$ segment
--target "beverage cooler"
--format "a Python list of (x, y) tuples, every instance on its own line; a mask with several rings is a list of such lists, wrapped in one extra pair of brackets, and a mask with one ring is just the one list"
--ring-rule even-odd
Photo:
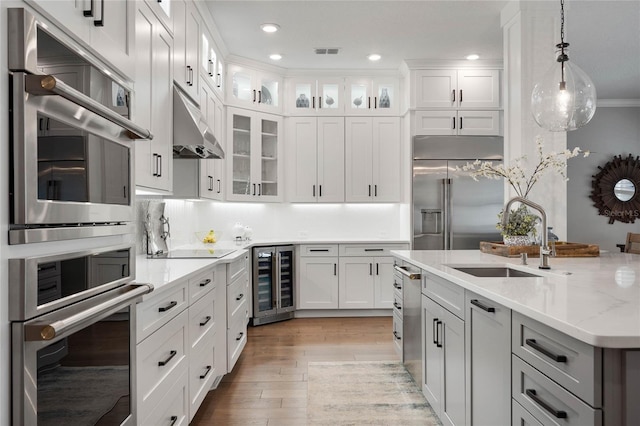
[(295, 286), (294, 261), (294, 246), (283, 246), (259, 247), (253, 248), (253, 317), (252, 322), (253, 326), (294, 318), (295, 300), (294, 290)]

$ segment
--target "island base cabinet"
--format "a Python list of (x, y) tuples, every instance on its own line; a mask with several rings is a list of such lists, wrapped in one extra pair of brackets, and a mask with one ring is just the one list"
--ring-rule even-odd
[(423, 388), (423, 393), (444, 425), (466, 425), (465, 388), (465, 335), (464, 322), (459, 318), (429, 298), (423, 295), (422, 304), (424, 330), (424, 358), (425, 362), (423, 374), (424, 379)]
[(515, 426), (543, 426), (543, 424), (536, 419), (517, 402), (514, 400), (512, 400), (512, 420), (511, 424)]
[(176, 382), (171, 385), (168, 391), (155, 408), (144, 414), (148, 414), (145, 420), (138, 423), (143, 426), (174, 425), (172, 426), (186, 426), (189, 424), (188, 415), (188, 381), (187, 372), (185, 371)]
[(467, 416), (472, 426), (508, 425), (511, 414), (511, 310), (504, 307), (490, 300), (481, 297), (467, 290), (465, 296), (465, 305), (466, 309), (465, 320), (467, 382), (466, 383)]

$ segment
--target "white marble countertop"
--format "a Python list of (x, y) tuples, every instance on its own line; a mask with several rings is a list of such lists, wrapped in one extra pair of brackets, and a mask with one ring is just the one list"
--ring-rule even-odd
[[(520, 259), (509, 258), (483, 253), (477, 250), (448, 251), (392, 251), (394, 255), (436, 275), (440, 276), (465, 288), (594, 346), (616, 348), (640, 348), (640, 256), (621, 253), (601, 253), (601, 257), (583, 258), (550, 258), (549, 262), (552, 269), (548, 271), (538, 270), (539, 258), (529, 258), (527, 266), (521, 265)], [(455, 270), (451, 266), (498, 266), (503, 265), (542, 276), (538, 278), (480, 278)]]

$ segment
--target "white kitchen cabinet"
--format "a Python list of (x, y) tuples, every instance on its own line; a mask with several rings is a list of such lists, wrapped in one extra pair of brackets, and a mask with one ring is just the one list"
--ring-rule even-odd
[(399, 202), (401, 189), (400, 166), (401, 143), (400, 138), (400, 119), (396, 117), (347, 117), (345, 125), (345, 197), (347, 202)]
[(339, 262), (339, 308), (344, 309), (376, 309), (380, 308), (389, 309), (393, 307), (393, 258), (386, 257), (340, 257)]
[(247, 328), (249, 317), (250, 301), (249, 258), (247, 253), (226, 266), (227, 287), (226, 310), (226, 326), (227, 372), (231, 372), (247, 342)]
[[(511, 310), (469, 291), (465, 291), (465, 305), (466, 369), (467, 373), (466, 382), (467, 417), (472, 425), (508, 425), (511, 417)], [(487, 392), (489, 383), (491, 391)]]
[[(327, 256), (329, 249), (324, 247), (308, 246), (304, 246), (317, 251), (299, 255), (299, 260), (298, 309), (338, 309), (338, 284), (339, 280), (338, 273), (338, 264), (339, 260), (337, 256)], [(337, 245), (334, 250), (337, 254)]]
[(199, 46), (201, 35), (202, 20), (194, 4), (188, 0), (172, 0), (174, 27), (175, 53), (174, 58), (174, 78), (176, 83), (196, 102), (200, 99), (199, 86), (200, 82), (199, 73), (200, 66), (199, 61)]
[(227, 199), (235, 201), (251, 201), (268, 202), (281, 201), (283, 197), (282, 177), (283, 172), (282, 117), (253, 111), (229, 107), (227, 111), (227, 138), (228, 144), (227, 155)]
[(227, 102), (233, 105), (276, 113), (282, 112), (283, 77), (277, 75), (264, 72), (258, 70), (235, 64), (228, 64), (228, 69), (227, 76), (228, 80), (227, 87)]
[(344, 202), (344, 117), (292, 117), (286, 119), (287, 133), (286, 137), (288, 198), (292, 202)]
[(414, 112), (413, 129), (413, 135), (477, 135), (488, 136), (501, 135), (502, 128), (500, 111), (482, 110), (475, 111), (461, 110), (419, 110)]
[(223, 84), (222, 73), (224, 66), (218, 47), (216, 46), (213, 38), (205, 23), (203, 21), (200, 45), (200, 74), (205, 77), (203, 81), (211, 86), (220, 98), (224, 97), (223, 90)]
[[(206, 159), (200, 160), (201, 164), (200, 185), (200, 197), (222, 201), (224, 198), (224, 159)], [(223, 135), (223, 105), (221, 100), (215, 95), (213, 90), (208, 86), (202, 83), (200, 106), (207, 123), (216, 138), (224, 148)]]
[(344, 114), (344, 78), (298, 78), (287, 78), (286, 85), (286, 101), (285, 108), (286, 112), (292, 115), (340, 115)]
[(134, 44), (135, 32), (134, 24), (137, 2), (129, 0), (97, 0), (87, 1), (65, 0), (54, 1), (46, 0), (27, 0), (27, 2), (48, 17), (56, 21), (69, 31), (78, 42), (87, 44), (93, 49), (96, 55), (131, 79), (135, 78)]
[(144, 2), (136, 2), (136, 49), (135, 62), (136, 73), (140, 78), (136, 79), (135, 88), (136, 100), (134, 104), (136, 121), (143, 127), (150, 129), (154, 136), (153, 140), (138, 140), (135, 145), (135, 157), (136, 185), (164, 192), (171, 192), (173, 184), (172, 170), (173, 120), (173, 39)]
[(416, 70), (412, 72), (412, 84), (416, 89), (412, 91), (411, 108), (456, 108), (465, 109), (492, 108), (496, 109), (500, 107), (500, 71), (495, 69), (461, 69), (457, 70), (447, 69), (439, 70)]
[(154, 13), (167, 29), (172, 35), (174, 30), (172, 3), (176, 0), (145, 0)]
[(398, 105), (399, 101), (399, 86), (398, 79), (393, 77), (386, 78), (347, 78), (345, 83), (346, 91), (345, 113), (348, 115), (396, 115), (399, 111)]
[(428, 297), (422, 295), (422, 313), (424, 337), (423, 343), (424, 353), (422, 358), (424, 362), (423, 369), (423, 392), (426, 398), (444, 425), (466, 425), (465, 388), (465, 330), (464, 321)]

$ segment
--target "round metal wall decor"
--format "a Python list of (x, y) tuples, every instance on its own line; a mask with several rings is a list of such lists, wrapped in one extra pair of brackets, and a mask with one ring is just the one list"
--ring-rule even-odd
[(595, 207), (599, 210), (599, 214), (609, 218), (609, 224), (613, 224), (616, 220), (625, 223), (633, 223), (640, 215), (640, 157), (634, 157), (630, 154), (624, 160), (621, 155), (616, 156), (603, 167), (598, 166), (599, 172), (593, 176), (591, 197)]

